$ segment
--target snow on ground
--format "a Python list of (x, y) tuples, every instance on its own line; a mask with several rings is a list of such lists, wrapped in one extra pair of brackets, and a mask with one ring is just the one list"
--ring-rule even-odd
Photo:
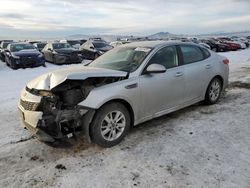
[(230, 76), (229, 80), (232, 82), (246, 82), (250, 83), (250, 76), (249, 72), (250, 66), (250, 48), (247, 48), (249, 49), (238, 51), (234, 51), (219, 53), (219, 54), (224, 56), (228, 58), (230, 61)]
[[(250, 136), (250, 94), (249, 89), (234, 87), (229, 88), (226, 94), (218, 104), (211, 106), (195, 105), (140, 125), (132, 130), (123, 142), (113, 148), (105, 149), (86, 143), (82, 137), (77, 140), (71, 140), (67, 143), (63, 143), (54, 148), (44, 144), (30, 136), (29, 132), (21, 129), (17, 109), (17, 105), (20, 91), (29, 80), (43, 73), (54, 70), (60, 67), (47, 63), (47, 68), (41, 67), (30, 69), (11, 70), (5, 64), (0, 62), (0, 124), (1, 128), (0, 135), (0, 187), (101, 187), (180, 187), (236, 187), (247, 188), (250, 184)], [(237, 79), (242, 80), (250, 75), (250, 70), (248, 66), (250, 55), (250, 49), (240, 51), (221, 53), (230, 59), (230, 80), (237, 81)], [(64, 67), (76, 65), (65, 65)]]

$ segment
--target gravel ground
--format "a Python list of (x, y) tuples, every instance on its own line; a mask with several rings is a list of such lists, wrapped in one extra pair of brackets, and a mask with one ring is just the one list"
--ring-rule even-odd
[[(85, 143), (83, 135), (76, 140), (72, 139), (67, 142), (59, 144), (54, 148), (44, 144), (35, 139), (25, 130), (20, 127), (19, 119), (16, 106), (20, 90), (30, 78), (46, 70), (42, 68), (12, 71), (0, 64), (0, 87), (9, 89), (1, 89), (0, 96), (0, 124), (2, 129), (0, 133), (0, 187), (101, 187), (115, 187), (179, 187), (219, 187), (235, 187), (248, 188), (250, 184), (250, 136), (250, 94), (246, 78), (250, 73), (250, 69), (237, 66), (232, 71), (233, 79), (232, 83), (240, 82), (237, 84), (232, 84), (218, 104), (211, 106), (198, 104), (145, 123), (134, 128), (121, 144), (112, 148), (104, 149), (92, 144)], [(47, 69), (54, 70), (55, 66), (49, 65)], [(18, 74), (20, 79), (15, 79)]]

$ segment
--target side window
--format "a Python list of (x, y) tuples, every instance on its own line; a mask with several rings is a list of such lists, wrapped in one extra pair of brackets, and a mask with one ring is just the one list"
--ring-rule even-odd
[(202, 50), (205, 60), (206, 59), (209, 57), (210, 57), (211, 54), (210, 53), (207, 49), (203, 48), (199, 48)]
[(182, 45), (181, 44), (180, 48), (182, 52), (183, 56), (184, 64), (188, 64), (200, 61), (204, 59), (203, 54), (200, 48), (196, 46)]
[(179, 66), (178, 65), (178, 58), (177, 51), (175, 46), (168, 46), (170, 47), (165, 47), (156, 52), (152, 58), (150, 59), (149, 64), (159, 64), (163, 65), (167, 69), (175, 67)]

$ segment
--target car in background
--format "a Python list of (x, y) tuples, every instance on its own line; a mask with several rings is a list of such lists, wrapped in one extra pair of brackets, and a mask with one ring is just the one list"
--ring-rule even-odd
[(230, 50), (235, 51), (241, 49), (245, 49), (246, 47), (246, 45), (245, 44), (240, 42), (234, 41), (231, 39), (227, 37), (221, 37), (214, 39), (221, 43), (226, 44), (228, 45)]
[(46, 45), (48, 43), (44, 42), (39, 42), (37, 43), (32, 44), (35, 46), (36, 50), (37, 49), (41, 52)]
[(248, 40), (249, 43), (250, 41), (250, 36), (248, 36), (247, 35), (246, 40)]
[(241, 38), (243, 37), (234, 39), (234, 41), (237, 41), (245, 44), (246, 46), (246, 48), (248, 48), (250, 43), (246, 38)]
[(58, 42), (66, 43), (70, 44), (73, 48), (78, 49), (80, 48), (81, 42), (80, 40), (69, 40), (63, 39), (65, 40), (61, 40)]
[(114, 47), (120, 46), (121, 45), (131, 43), (130, 41), (114, 41), (109, 43), (111, 44), (110, 45)]
[(82, 133), (91, 141), (103, 147), (110, 147), (119, 143), (128, 133), (131, 127), (152, 119), (161, 116), (202, 101), (208, 104), (215, 104), (219, 99), (222, 92), (228, 85), (229, 63), (228, 59), (202, 47), (193, 43), (172, 42), (158, 41), (148, 41), (146, 42), (137, 42), (119, 46), (111, 50), (85, 66), (80, 65), (51, 72), (40, 76), (28, 83), (21, 93), (20, 101), (18, 106), (21, 113), (22, 124), (42, 141), (51, 142)]
[(43, 57), (43, 54), (36, 49), (32, 44), (20, 42), (21, 43), (10, 43), (5, 51), (6, 57), (6, 64), (12, 68), (12, 69), (25, 68), (30, 67), (45, 66), (45, 61)]
[(6, 57), (5, 56), (5, 50), (6, 50), (8, 45), (13, 42), (11, 41), (2, 41), (0, 45), (0, 60), (4, 62), (5, 62)]
[(80, 50), (82, 54), (85, 59), (93, 60), (97, 58), (106, 52), (114, 48), (105, 41), (98, 38), (99, 39), (93, 38), (95, 39), (91, 38), (89, 40), (85, 42), (82, 46), (80, 46), (79, 50)]
[(42, 51), (43, 54), (46, 61), (56, 64), (66, 64), (77, 63), (81, 63), (83, 59), (82, 60), (82, 56), (77, 49), (73, 48), (70, 44), (66, 43), (58, 42), (49, 42), (44, 48)]
[(223, 52), (228, 51), (230, 50), (229, 45), (221, 43), (213, 39), (200, 39), (199, 41), (202, 43), (204, 43), (210, 46), (211, 50), (215, 52)]

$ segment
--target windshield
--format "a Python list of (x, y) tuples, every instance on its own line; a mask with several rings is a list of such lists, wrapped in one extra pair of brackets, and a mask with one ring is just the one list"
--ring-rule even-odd
[(88, 65), (94, 67), (104, 68), (122, 71), (131, 72), (135, 71), (141, 64), (146, 57), (150, 52), (152, 48), (130, 47), (118, 47), (104, 54)]
[(57, 49), (68, 48), (72, 48), (72, 46), (70, 44), (66, 43), (54, 43), (52, 44), (53, 48), (53, 49)]
[(22, 50), (35, 49), (35, 48), (32, 44), (26, 43), (28, 44), (12, 44), (10, 47), (10, 51), (13, 52), (17, 52)]
[(94, 47), (97, 48), (102, 48), (110, 45), (106, 44), (108, 43), (102, 42), (93, 42)]

